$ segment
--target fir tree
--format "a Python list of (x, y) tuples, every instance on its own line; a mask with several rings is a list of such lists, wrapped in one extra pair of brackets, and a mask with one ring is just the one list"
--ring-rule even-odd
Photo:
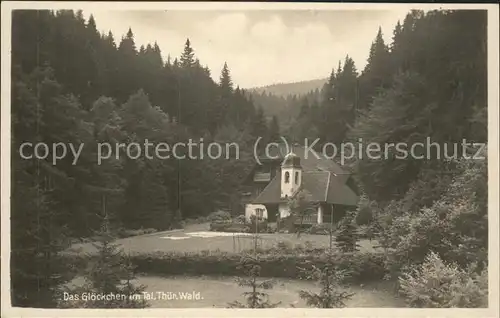
[(248, 277), (238, 277), (237, 282), (239, 286), (251, 288), (251, 291), (243, 293), (247, 304), (236, 301), (229, 303), (229, 308), (276, 308), (281, 302), (275, 303), (270, 302), (268, 294), (262, 291), (272, 289), (275, 283), (273, 280), (264, 280), (260, 281), (259, 279), (261, 267), (256, 256), (244, 255), (241, 259), (238, 268)]
[(192, 50), (190, 39), (188, 38), (185, 43), (184, 50), (180, 58), (180, 63), (181, 67), (188, 68), (193, 67), (195, 63), (194, 52), (193, 48)]
[(226, 62), (223, 67), (221, 72), (219, 84), (220, 90), (220, 114), (215, 114), (219, 121), (224, 122), (228, 122), (235, 123), (239, 122), (239, 117), (237, 105), (233, 104), (233, 84), (231, 78), (229, 69)]
[(338, 248), (343, 252), (353, 252), (357, 250), (359, 246), (357, 242), (358, 242), (358, 236), (356, 226), (354, 222), (354, 217), (351, 212), (343, 218), (339, 227), (338, 232), (336, 238), (336, 243)]
[(78, 301), (68, 304), (62, 303), (61, 306), (95, 308), (144, 308), (148, 306), (147, 302), (142, 298), (142, 293), (147, 287), (143, 285), (135, 286), (132, 281), (135, 279), (134, 270), (129, 257), (125, 255), (117, 243), (113, 243), (116, 239), (110, 232), (108, 216), (105, 214), (103, 218), (101, 229), (96, 234), (98, 239), (93, 244), (97, 251), (97, 255), (89, 254), (88, 257), (91, 261), (91, 265), (85, 276), (86, 283), (81, 287), (76, 288), (71, 293), (92, 293), (108, 295), (118, 295), (109, 299), (102, 299), (87, 301)]
[(134, 37), (134, 35), (130, 27), (126, 35), (122, 40), (119, 47), (119, 50), (129, 55), (134, 55), (137, 53), (136, 48)]
[(267, 140), (268, 132), (267, 128), (267, 124), (264, 113), (262, 107), (257, 107), (257, 110), (250, 122), (251, 128), (251, 135), (255, 138), (261, 137)]
[(220, 80), (220, 84), (219, 84), (223, 91), (226, 92), (231, 93), (233, 90), (233, 83), (231, 79), (230, 72), (226, 62), (225, 61), (223, 68), (221, 72)]
[(342, 284), (349, 275), (347, 271), (336, 268), (334, 258), (332, 252), (330, 251), (326, 253), (326, 261), (323, 266), (319, 267), (311, 263), (305, 263), (309, 268), (304, 268), (298, 267), (303, 279), (304, 279), (317, 281), (320, 287), (320, 292), (313, 292), (305, 290), (298, 291), (301, 299), (305, 300), (307, 305), (311, 307), (322, 308), (341, 308), (346, 306), (345, 302), (352, 298), (355, 294), (344, 291)]
[(269, 142), (279, 142), (281, 134), (280, 133), (280, 129), (277, 116), (275, 115), (274, 115), (271, 120), (269, 124), (268, 133), (269, 131)]
[(12, 204), (11, 225), (12, 229), (10, 267), (11, 265), (11, 275), (12, 305), (22, 307), (53, 308), (62, 297), (62, 285), (71, 279), (71, 269), (68, 263), (62, 261), (61, 252), (69, 246), (67, 229), (57, 224), (61, 218), (60, 211), (54, 208), (55, 202), (51, 200), (52, 183), (51, 176), (46, 176), (38, 171), (39, 176), (33, 179), (26, 170), (24, 163), (14, 161), (12, 172), (15, 181), (12, 186)]

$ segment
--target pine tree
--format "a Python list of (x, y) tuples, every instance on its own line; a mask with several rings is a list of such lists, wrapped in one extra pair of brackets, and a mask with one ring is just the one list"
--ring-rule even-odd
[(103, 201), (104, 213), (101, 229), (96, 232), (97, 241), (93, 244), (97, 251), (96, 255), (89, 254), (88, 256), (91, 261), (91, 265), (85, 276), (86, 283), (81, 287), (76, 288), (71, 293), (91, 293), (118, 296), (107, 299), (102, 299), (87, 301), (77, 301), (73, 303), (63, 303), (60, 305), (69, 307), (104, 308), (145, 308), (149, 304), (142, 298), (142, 293), (147, 286), (142, 285), (136, 286), (131, 282), (135, 279), (134, 272), (135, 268), (132, 265), (129, 257), (124, 254), (118, 244), (114, 243), (115, 239), (111, 233), (109, 226), (109, 221), (105, 211), (105, 201)]
[(19, 162), (13, 161), (13, 177), (15, 181), (12, 186), (11, 239), (11, 278), (12, 302), (13, 306), (25, 307), (54, 308), (62, 295), (62, 285), (71, 279), (70, 264), (62, 261), (61, 252), (69, 246), (68, 231), (57, 224), (61, 218), (60, 211), (54, 209), (55, 202), (51, 200), (51, 187), (50, 176), (44, 176), (43, 172), (38, 171), (35, 179), (28, 171), (34, 169)]
[(347, 214), (342, 220), (340, 225), (338, 231), (336, 238), (335, 237), (337, 247), (343, 252), (353, 252), (357, 250), (359, 246), (357, 242), (358, 242), (358, 237), (357, 230), (356, 226), (354, 222), (354, 216), (351, 214)]
[(129, 28), (127, 33), (120, 43), (119, 50), (128, 55), (136, 55), (137, 53), (136, 46), (134, 38), (134, 35), (131, 28)]
[(118, 47), (116, 74), (117, 78), (112, 79), (116, 82), (116, 96), (119, 101), (122, 102), (126, 101), (130, 95), (134, 93), (139, 89), (140, 85), (137, 79), (138, 69), (137, 51), (133, 33), (130, 27), (126, 35), (121, 41)]
[(189, 68), (194, 66), (195, 62), (194, 54), (194, 50), (192, 49), (190, 40), (188, 38), (185, 43), (184, 50), (180, 58), (180, 63), (181, 67), (185, 68)]
[(261, 269), (257, 256), (243, 255), (238, 266), (238, 268), (248, 277), (238, 277), (236, 281), (240, 287), (251, 287), (251, 291), (242, 293), (244, 294), (246, 300), (246, 304), (236, 301), (229, 303), (229, 308), (275, 308), (282, 302), (274, 303), (270, 302), (268, 294), (260, 290), (267, 290), (272, 289), (275, 284), (274, 280), (265, 280), (259, 281), (259, 278)]
[(268, 132), (267, 127), (267, 123), (265, 117), (262, 107), (257, 107), (257, 110), (250, 123), (251, 127), (251, 134), (254, 138), (258, 138), (259, 137), (264, 138), (267, 142)]
[(227, 122), (235, 124), (239, 121), (238, 114), (238, 105), (235, 105), (233, 97), (233, 85), (229, 69), (225, 61), (223, 68), (221, 72), (219, 84), (220, 90), (219, 103), (220, 101), (220, 109), (214, 109), (214, 111), (220, 113), (215, 115), (220, 123)]
[(380, 26), (377, 35), (370, 48), (368, 60), (360, 80), (361, 94), (358, 108), (363, 109), (369, 108), (374, 96), (382, 89), (388, 88), (390, 84), (393, 71), (391, 63), (389, 49), (384, 41)]
[(319, 133), (322, 142), (332, 142), (338, 144), (343, 142), (350, 127), (354, 121), (357, 98), (357, 72), (353, 59), (346, 55), (343, 65), (339, 63), (336, 73), (332, 70), (330, 78), (323, 91), (323, 100), (321, 101), (320, 112), (321, 116), (313, 120), (318, 123)]
[(326, 253), (326, 261), (324, 266), (319, 267), (311, 263), (306, 263), (307, 268), (298, 267), (301, 274), (304, 279), (317, 281), (320, 288), (319, 293), (305, 290), (299, 291), (299, 297), (307, 302), (306, 303), (309, 307), (324, 308), (341, 308), (346, 306), (346, 302), (355, 294), (344, 291), (342, 284), (349, 274), (346, 270), (341, 270), (336, 267), (332, 251)]
[(373, 65), (380, 61), (384, 61), (383, 59), (387, 58), (388, 53), (388, 49), (384, 41), (382, 31), (380, 27), (379, 26), (378, 32), (375, 39), (371, 45), (368, 59), (368, 63), (365, 68), (365, 72), (369, 72), (375, 65)]
[(275, 115), (274, 115), (271, 120), (269, 124), (268, 132), (269, 136), (269, 142), (279, 142), (281, 134), (280, 133), (280, 129), (277, 116)]
[(220, 80), (220, 84), (219, 84), (223, 91), (224, 92), (231, 93), (233, 90), (233, 83), (231, 79), (230, 72), (226, 62), (225, 61), (223, 68), (221, 72)]

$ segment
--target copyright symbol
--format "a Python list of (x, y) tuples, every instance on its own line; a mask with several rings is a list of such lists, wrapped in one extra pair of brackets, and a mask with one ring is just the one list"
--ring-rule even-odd
[(259, 158), (258, 153), (258, 147), (259, 143), (262, 138), (263, 137), (258, 137), (254, 144), (254, 148), (253, 149), (255, 161), (256, 161), (258, 165), (262, 165), (262, 164)]

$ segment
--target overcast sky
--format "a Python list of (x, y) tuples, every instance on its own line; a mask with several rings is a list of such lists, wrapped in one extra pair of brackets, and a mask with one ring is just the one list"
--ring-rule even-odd
[(179, 56), (183, 49), (186, 38), (190, 39), (196, 55), (202, 64), (209, 67), (215, 80), (218, 81), (220, 71), (225, 61), (228, 63), (234, 83), (243, 88), (267, 85), (275, 83), (293, 82), (327, 77), (334, 66), (348, 54), (354, 59), (358, 70), (362, 70), (366, 63), (370, 46), (380, 25), (387, 43), (391, 41), (393, 29), (398, 20), (403, 20), (407, 12), (402, 10), (386, 11), (379, 10), (323, 11), (268, 11), (92, 11), (99, 31), (112, 31), (117, 43), (131, 26), (138, 47), (143, 44), (157, 42), (165, 58), (169, 54), (174, 58)]

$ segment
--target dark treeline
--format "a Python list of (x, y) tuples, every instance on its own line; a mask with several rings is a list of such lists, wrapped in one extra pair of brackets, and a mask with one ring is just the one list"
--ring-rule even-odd
[[(81, 12), (20, 10), (13, 13), (12, 60), (12, 233), (12, 248), (13, 288), (34, 294), (15, 293), (14, 298), (16, 304), (48, 305), (43, 295), (58, 279), (47, 273), (60, 273), (54, 252), (64, 247), (64, 238), (91, 236), (100, 225), (104, 207), (113, 228), (146, 228), (167, 229), (177, 226), (182, 219), (201, 216), (222, 208), (239, 211), (238, 185), (252, 164), (253, 139), (260, 136), (276, 135), (279, 128), (276, 120), (266, 120), (262, 109), (256, 108), (245, 92), (232, 83), (229, 68), (224, 64), (218, 83), (213, 80), (209, 71), (197, 58), (188, 39), (184, 48), (167, 48), (182, 51), (180, 57), (163, 61), (160, 49), (156, 43), (136, 47), (132, 29), (122, 39), (115, 39), (113, 34), (99, 34), (92, 16), (86, 22)], [(97, 158), (97, 143), (143, 143), (147, 140), (154, 145), (164, 141), (171, 146), (177, 142), (200, 142), (201, 137), (205, 146), (211, 142), (238, 143), (240, 150), (238, 161), (233, 153), (218, 160), (209, 159), (175, 160), (147, 159), (143, 155), (134, 160), (127, 157), (123, 149), (118, 159), (113, 155), (98, 165)], [(84, 146), (76, 164), (71, 153), (54, 165), (49, 160), (21, 160), (18, 147), (25, 142), (63, 143)]]
[[(198, 62), (188, 39), (181, 57), (163, 62), (159, 47), (155, 44), (136, 49), (131, 29), (116, 47), (112, 34), (100, 35), (92, 17), (86, 23), (79, 11), (16, 11), (13, 18), (13, 108), (15, 162), (20, 164), (17, 150), (22, 142), (39, 140), (49, 144), (60, 142), (79, 144), (85, 143), (82, 155), (76, 165), (71, 165), (73, 158), (66, 158), (52, 168), (49, 161), (37, 163), (38, 178), (47, 182), (45, 188), (62, 192), (56, 202), (64, 201), (61, 208), (73, 210), (67, 223), (78, 232), (92, 227), (92, 216), (96, 208), (100, 210), (105, 193), (108, 198), (107, 206), (126, 226), (147, 226), (168, 227), (169, 221), (160, 222), (152, 215), (153, 211), (165, 215), (182, 207), (182, 217), (191, 217), (208, 213), (228, 202), (227, 197), (219, 197), (220, 193), (230, 195), (235, 187), (232, 180), (222, 180), (225, 167), (215, 167), (214, 163), (167, 160), (127, 160), (109, 161), (97, 166), (97, 142), (136, 142), (143, 144), (146, 139), (154, 144), (160, 142), (188, 142), (189, 138), (198, 143), (202, 137), (205, 144), (215, 140), (242, 141), (243, 151), (257, 135), (265, 137), (272, 122), (266, 122), (261, 108), (256, 110), (244, 91), (233, 87), (228, 67), (224, 65), (219, 83), (212, 81), (209, 70)], [(221, 180), (222, 190), (213, 185), (213, 180)], [(29, 166), (36, 162), (21, 162)]]
[[(385, 43), (380, 28), (372, 44), (367, 64), (360, 74), (349, 56), (332, 71), (328, 83), (323, 87), (319, 101), (303, 104), (289, 134), (299, 140), (319, 137), (318, 147), (327, 142), (338, 144), (348, 141), (355, 143), (361, 138), (364, 145), (373, 142), (383, 145), (387, 143), (405, 143), (409, 145), (418, 142), (425, 142), (427, 137), (440, 145), (456, 143), (461, 144), (464, 138), (471, 142), (486, 142), (487, 87), (486, 82), (486, 12), (464, 10), (460, 11), (433, 11), (425, 14), (421, 11), (413, 11), (407, 15), (403, 22), (396, 25), (393, 34), (393, 41), (390, 46)], [(401, 198), (406, 192), (412, 182), (418, 179), (424, 171), (442, 171), (444, 160), (367, 160), (366, 156), (357, 162), (356, 170), (361, 186), (374, 200), (385, 201)], [(449, 146), (449, 153), (453, 155), (453, 146)], [(462, 148), (457, 153), (462, 154)]]

